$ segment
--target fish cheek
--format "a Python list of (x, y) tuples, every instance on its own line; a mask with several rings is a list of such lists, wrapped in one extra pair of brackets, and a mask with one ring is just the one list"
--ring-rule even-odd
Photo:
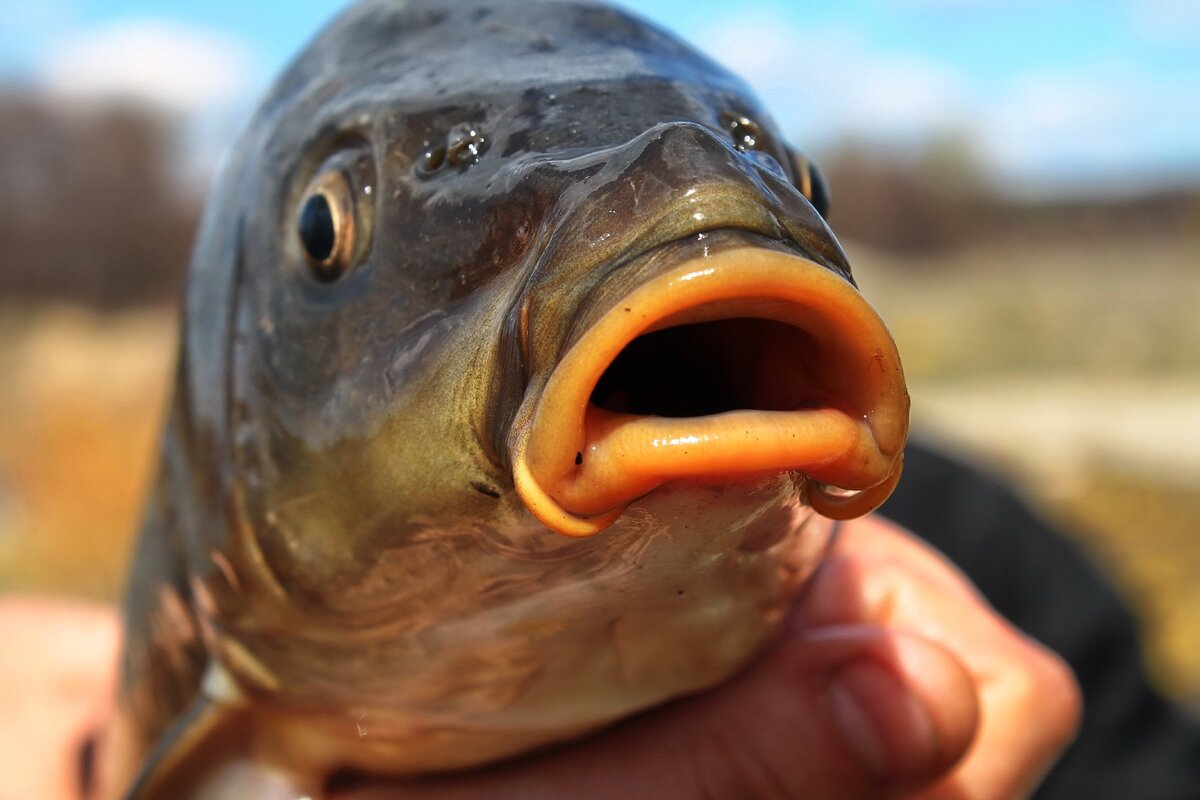
[[(245, 487), (245, 514), (264, 560), (288, 593), (306, 598), (311, 604), (336, 609), (362, 584), (380, 553), (380, 534), (386, 530), (392, 537), (403, 537), (405, 531), (394, 518), (394, 501), (380, 476), (388, 471), (386, 446), (372, 437), (340, 435), (309, 408), (262, 408), (254, 423), (239, 427), (237, 453), (239, 482)], [(344, 418), (336, 428), (356, 429)]]
[(480, 241), (474, 253), (460, 263), (455, 270), (455, 278), (450, 295), (452, 301), (462, 300), (474, 294), (500, 274), (524, 261), (534, 243), (538, 214), (538, 199), (535, 193), (527, 190), (519, 196), (508, 196), (484, 209), (479, 225)]
[(395, 418), (365, 425), (365, 435), (313, 441), (288, 432), (298, 421), (281, 419), (262, 432), (264, 457), (242, 476), (257, 483), (248, 512), (264, 558), (291, 594), (304, 597), (311, 604), (333, 611), (359, 611), (407, 601), (432, 602), (457, 576), (458, 533), (454, 525), (465, 520), (480, 521), (496, 511), (496, 500), (474, 491), (465, 477), (454, 480), (459, 471), (452, 448), (439, 448), (423, 459), (429, 440), (445, 438), (440, 425), (429, 422), (426, 414), (397, 413)]
[[(246, 515), (266, 562), (288, 591), (321, 608), (350, 610), (372, 607), (418, 591), (433, 591), (451, 578), (450, 561), (436, 558), (432, 542), (446, 537), (440, 533), (423, 537), (424, 532), (463, 518), (479, 519), (495, 511), (496, 501), (470, 487), (478, 469), (463, 473), (462, 443), (452, 441), (463, 426), (434, 412), (452, 387), (441, 383), (430, 366), (445, 361), (445, 353), (435, 345), (420, 349), (421, 341), (438, 342), (448, 323), (436, 317), (415, 326), (404, 313), (370, 322), (367, 304), (326, 309), (326, 317), (292, 305), (286, 292), (273, 291), (266, 305), (281, 321), (269, 330), (257, 329), (246, 340), (242, 359), (244, 410), (234, 437), (239, 481), (248, 487)], [(405, 345), (413, 362), (403, 376), (388, 368)], [(450, 443), (446, 447), (428, 448), (431, 439)]]
[(237, 401), (234, 407), (232, 447), (236, 476), (246, 498), (248, 520), (272, 568), (291, 589), (337, 584), (349, 579), (358, 569), (343, 540), (354, 505), (363, 501), (351, 488), (361, 484), (355, 471), (362, 467), (347, 456), (351, 448), (336, 446), (363, 430), (370, 411), (370, 393), (355, 388), (362, 357), (361, 337), (365, 331), (354, 323), (353, 305), (315, 311), (282, 284), (267, 280), (258, 286), (260, 302), (249, 305), (252, 325), (239, 336), (234, 379)]

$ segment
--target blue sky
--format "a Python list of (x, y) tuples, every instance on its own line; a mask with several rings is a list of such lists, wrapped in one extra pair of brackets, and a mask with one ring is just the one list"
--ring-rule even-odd
[[(1200, 182), (1200, 0), (845, 0), (829, 1), (626, 0), (624, 4), (675, 30), (747, 78), (797, 145), (816, 153), (849, 136), (898, 152), (911, 150), (932, 136), (954, 136), (970, 142), (994, 176), (1016, 192), (1108, 191), (1161, 183)], [(331, 0), (298, 3), (275, 0), (208, 0), (194, 3), (141, 0), (0, 0), (0, 81), (40, 84), (62, 94), (129, 94), (163, 101), (187, 122), (194, 157), (202, 172), (229, 139), (273, 74), (344, 3)]]

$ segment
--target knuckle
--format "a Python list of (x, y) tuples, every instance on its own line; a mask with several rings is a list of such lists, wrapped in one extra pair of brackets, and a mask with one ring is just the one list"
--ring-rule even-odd
[(864, 621), (881, 622), (891, 618), (907, 583), (907, 573), (895, 560), (885, 557), (839, 554), (826, 561), (817, 574), (807, 602), (810, 622), (829, 624), (859, 623)]
[(1071, 669), (1059, 655), (1041, 645), (1030, 641), (1024, 660), (1025, 665), (1015, 686), (1015, 698), (1025, 710), (1026, 717), (1039, 721), (1035, 729), (1039, 737), (1049, 745), (1061, 747), (1073, 739), (1081, 723), (1083, 702), (1082, 693)]
[(1065, 744), (1075, 737), (1082, 720), (1083, 699), (1081, 690), (1073, 672), (1063, 659), (1056, 654), (1046, 650), (1039, 671), (1039, 681), (1041, 685), (1041, 693), (1046, 704), (1047, 732), (1057, 744)]

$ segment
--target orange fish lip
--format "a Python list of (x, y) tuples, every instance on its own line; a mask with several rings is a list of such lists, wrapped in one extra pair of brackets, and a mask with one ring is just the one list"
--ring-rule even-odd
[[(609, 526), (629, 504), (670, 480), (708, 483), (790, 472), (808, 477), (804, 487), (808, 504), (827, 517), (847, 518), (867, 513), (885, 500), (898, 480), (908, 425), (908, 397), (898, 352), (885, 324), (852, 285), (834, 272), (794, 253), (764, 247), (740, 245), (684, 260), (656, 273), (598, 316), (565, 352), (540, 389), (532, 384), (509, 441), (516, 490), (531, 513), (551, 529), (568, 536), (590, 536)], [(777, 359), (759, 369), (776, 388), (760, 405), (692, 416), (656, 416), (603, 408), (592, 400), (600, 379), (632, 341), (658, 330), (723, 321), (728, 325), (762, 329), (757, 340)]]

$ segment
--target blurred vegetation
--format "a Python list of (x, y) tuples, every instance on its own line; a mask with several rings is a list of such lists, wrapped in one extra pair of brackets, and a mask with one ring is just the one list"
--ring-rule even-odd
[(1200, 314), (1195, 313), (1200, 291), (1200, 235), (1125, 233), (1117, 229), (1094, 235), (1074, 235), (1055, 240), (1012, 236), (919, 255), (883, 251), (849, 242), (847, 248), (860, 286), (900, 338), (907, 374), (916, 380), (955, 379), (997, 374), (1032, 375), (1066, 374), (1094, 379), (1200, 375)]
[[(1131, 597), (1146, 626), (1151, 664), (1166, 690), (1200, 699), (1200, 326), (1200, 189), (1068, 200), (1014, 198), (995, 191), (968, 144), (950, 136), (917, 153), (900, 154), (854, 141), (818, 160), (833, 189), (832, 225), (846, 244), (860, 284), (894, 330), (910, 374), (917, 428), (1006, 471), (1037, 504), (1079, 536)], [(0, 590), (46, 590), (110, 599), (116, 595), (149, 474), (174, 351), (174, 306), (200, 203), (178, 180), (178, 130), (146, 107), (60, 106), (24, 92), (0, 92), (0, 188), (8, 201), (0, 218), (0, 386)]]
[(152, 458), (167, 399), (175, 336), (174, 314), (164, 306), (112, 314), (74, 306), (56, 305), (0, 314), (0, 418), (6, 421), (0, 428), (0, 590), (49, 591), (108, 601), (118, 596), (140, 508), (155, 465)]
[(0, 241), (4, 242), (5, 257), (0, 263), (0, 297), (11, 300), (71, 301), (104, 308), (115, 308), (171, 299), (177, 291), (200, 204), (181, 190), (172, 161), (178, 143), (176, 130), (167, 117), (144, 106), (54, 102), (30, 92), (9, 90), (0, 94), (0, 184), (7, 200), (0, 218)]
[(1200, 606), (1200, 480), (1174, 481), (1148, 481), (1144, 472), (1126, 470), (1120, 463), (1089, 470), (1080, 489), (1057, 502), (1053, 510), (1113, 572), (1120, 587), (1136, 601), (1136, 610), (1143, 623), (1149, 649), (1148, 665), (1155, 682), (1174, 694), (1188, 699), (1194, 708), (1200, 708)]
[[(997, 189), (968, 140), (950, 136), (930, 141), (917, 151), (899, 151), (861, 141), (849, 141), (823, 156), (819, 163), (833, 190), (832, 224), (839, 237), (897, 255), (926, 256), (985, 247), (1051, 245), (1094, 238), (1200, 240), (1200, 188), (1148, 190), (1130, 186), (1126, 192), (1080, 198), (1013, 196)], [(920, 260), (909, 264), (919, 269)]]

